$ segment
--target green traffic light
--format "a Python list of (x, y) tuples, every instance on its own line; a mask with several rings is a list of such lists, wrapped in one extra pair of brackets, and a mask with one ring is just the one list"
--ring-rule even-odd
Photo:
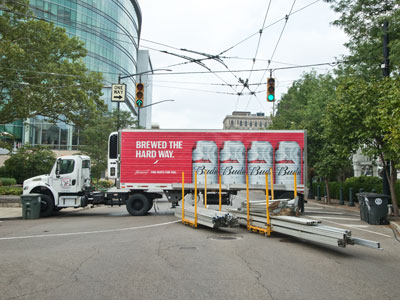
[(274, 95), (270, 94), (269, 96), (268, 94), (268, 101), (274, 101)]

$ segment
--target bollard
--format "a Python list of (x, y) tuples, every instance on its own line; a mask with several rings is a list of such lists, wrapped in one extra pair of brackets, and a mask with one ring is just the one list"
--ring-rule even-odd
[(353, 189), (351, 188), (349, 188), (349, 205), (347, 206), (355, 206), (353, 200)]
[(340, 201), (339, 203), (340, 205), (344, 205), (343, 192), (343, 188), (344, 187), (340, 186), (339, 193), (339, 197)]
[(321, 189), (319, 184), (317, 187), (317, 200), (320, 201), (321, 199)]

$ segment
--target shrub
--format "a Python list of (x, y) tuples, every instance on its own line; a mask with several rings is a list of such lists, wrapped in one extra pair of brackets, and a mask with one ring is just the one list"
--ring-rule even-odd
[(22, 195), (22, 187), (10, 187), (6, 186), (8, 187), (0, 187), (0, 195)]
[(16, 180), (13, 178), (7, 178), (1, 177), (0, 180), (2, 186), (9, 186), (14, 185), (16, 184)]
[(39, 175), (49, 173), (56, 158), (54, 153), (49, 149), (45, 147), (41, 146), (32, 147), (32, 146), (26, 145), (20, 148), (19, 148), (17, 152), (12, 154), (9, 159), (4, 162), (5, 166), (8, 176), (16, 179), (17, 183), (22, 183), (25, 179)]
[[(360, 192), (360, 188), (365, 192), (371, 192), (382, 193), (382, 179), (378, 177), (365, 176), (355, 177), (348, 178), (343, 182), (334, 182), (336, 181), (329, 182), (330, 197), (334, 199), (340, 199), (340, 187), (343, 187), (343, 199), (349, 202), (349, 192), (352, 187), (353, 201), (358, 201), (356, 194)], [(317, 196), (317, 187), (320, 185), (321, 197), (325, 196), (325, 182), (314, 182), (313, 185), (313, 190), (314, 196)], [(396, 194), (399, 205), (400, 205), (400, 180), (397, 180), (395, 187)]]
[(114, 184), (114, 182), (110, 180), (98, 180), (95, 184), (97, 188), (109, 188), (113, 186)]

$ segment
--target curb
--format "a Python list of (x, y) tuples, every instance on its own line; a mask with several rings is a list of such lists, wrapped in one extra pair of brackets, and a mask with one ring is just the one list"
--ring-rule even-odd
[(10, 195), (0, 195), (0, 207), (12, 207), (16, 208), (17, 207), (22, 207), (20, 196)]
[(395, 222), (391, 221), (390, 220), (390, 224), (389, 222), (391, 228), (395, 230), (397, 233), (398, 234), (400, 235), (400, 225)]

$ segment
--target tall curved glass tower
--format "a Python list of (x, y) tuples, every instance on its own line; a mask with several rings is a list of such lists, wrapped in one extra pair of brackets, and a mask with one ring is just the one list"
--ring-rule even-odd
[[(88, 69), (102, 73), (104, 78), (103, 99), (111, 111), (114, 105), (111, 101), (111, 83), (118, 83), (118, 75), (128, 75), (137, 73), (137, 67), (138, 47), (140, 35), (142, 18), (140, 7), (136, 0), (30, 0), (29, 4), (35, 15), (40, 18), (52, 22), (58, 26), (65, 28), (68, 35), (77, 37), (84, 42), (88, 53), (84, 60)], [(56, 126), (47, 122), (41, 118), (35, 118), (23, 122), (19, 121), (12, 124), (3, 125), (2, 131), (8, 131), (14, 127), (12, 131), (14, 134), (21, 135), (16, 137), (18, 141), (32, 145), (45, 144), (54, 149), (63, 150), (74, 150), (80, 144), (79, 135), (72, 126), (60, 123)], [(134, 106), (135, 82), (135, 77), (125, 78), (123, 83), (127, 84), (127, 91), (128, 99), (125, 104), (121, 104), (121, 109), (129, 110), (136, 114)]]

